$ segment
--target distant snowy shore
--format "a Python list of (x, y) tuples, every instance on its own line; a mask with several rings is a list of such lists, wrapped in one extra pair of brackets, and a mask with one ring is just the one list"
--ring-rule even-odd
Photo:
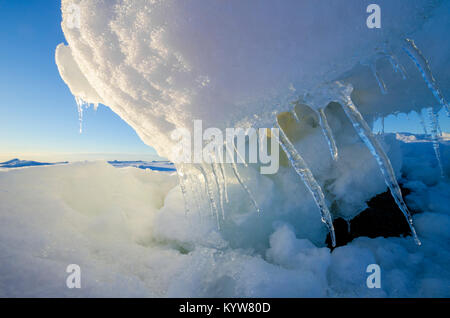
[(126, 167), (133, 167), (141, 169), (150, 169), (154, 171), (176, 171), (174, 164), (168, 161), (150, 161), (152, 162), (144, 161), (120, 161), (114, 160), (116, 161), (109, 161), (107, 162), (115, 167), (121, 168)]
[(32, 161), (16, 159), (13, 159), (8, 161), (0, 163), (0, 168), (19, 168), (37, 166), (48, 166), (53, 165), (68, 164), (68, 162), (63, 162), (51, 163)]
[[(116, 160), (112, 161), (108, 161), (108, 163), (115, 167), (120, 168), (129, 167), (133, 167), (145, 170), (146, 169), (150, 169), (156, 171), (166, 171), (170, 172), (176, 171), (175, 167), (172, 162), (164, 161), (119, 161)], [(69, 162), (61, 162), (51, 163), (32, 161), (16, 159), (14, 159), (1, 163), (0, 164), (0, 170), (5, 169), (22, 168), (26, 167), (49, 166), (58, 165), (69, 164)]]
[[(422, 142), (427, 143), (433, 142), (432, 137), (429, 135), (421, 134), (401, 133), (396, 133), (396, 138), (406, 143), (413, 143), (418, 142), (418, 143)], [(448, 133), (442, 132), (442, 134), (439, 138), (439, 142), (442, 143), (446, 144), (450, 143), (450, 133)]]

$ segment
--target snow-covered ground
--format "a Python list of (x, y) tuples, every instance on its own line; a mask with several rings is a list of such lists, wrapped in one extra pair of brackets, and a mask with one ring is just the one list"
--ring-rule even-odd
[[(106, 162), (80, 163), (0, 171), (0, 296), (59, 296), (72, 297), (91, 296), (150, 297), (189, 296), (225, 297), (232, 296), (257, 297), (332, 296), (404, 297), (429, 296), (450, 297), (450, 206), (449, 178), (440, 179), (431, 142), (405, 142), (404, 133), (400, 138), (403, 156), (402, 185), (412, 191), (405, 199), (410, 208), (418, 212), (413, 217), (422, 246), (415, 245), (411, 237), (379, 238), (372, 239), (361, 237), (331, 252), (324, 244), (314, 244), (299, 233), (299, 223), (294, 219), (274, 219), (269, 233), (257, 233), (257, 223), (251, 233), (246, 233), (246, 243), (232, 238), (242, 236), (244, 230), (237, 225), (219, 231), (212, 216), (191, 211), (185, 216), (184, 202), (175, 173), (137, 169), (133, 167), (115, 168)], [(77, 263), (81, 268), (81, 289), (67, 289), (66, 284), (66, 266)], [(369, 264), (379, 264), (381, 269), (381, 289), (369, 289), (366, 285), (366, 269)], [(450, 146), (444, 141), (441, 145), (443, 163), (448, 176), (450, 171)], [(233, 193), (239, 186), (235, 180), (229, 180), (229, 192)], [(277, 215), (275, 205), (272, 211), (266, 209), (263, 213)]]

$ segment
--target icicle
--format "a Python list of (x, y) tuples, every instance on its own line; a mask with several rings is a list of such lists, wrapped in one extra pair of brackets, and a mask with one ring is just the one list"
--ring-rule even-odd
[(380, 144), (371, 131), (368, 125), (352, 101), (349, 94), (343, 97), (342, 104), (343, 109), (349, 119), (352, 123), (355, 129), (361, 138), (377, 161), (381, 171), (384, 176), (386, 184), (387, 184), (394, 199), (407, 220), (414, 239), (417, 245), (421, 245), (419, 238), (417, 236), (409, 210), (404, 202), (400, 188), (396, 179), (395, 174), (389, 159)]
[(292, 111), (292, 113), (297, 123), (300, 123), (300, 120), (294, 108)]
[(402, 65), (398, 62), (398, 60), (394, 55), (390, 54), (386, 54), (387, 57), (392, 67), (396, 73), (400, 73), (400, 76), (401, 74), (403, 80), (406, 80), (406, 72)]
[(428, 62), (413, 40), (411, 39), (406, 39), (406, 47), (403, 48), (416, 65), (427, 85), (441, 106), (445, 108), (448, 116), (450, 116), (449, 106), (446, 102), (443, 95), (440, 91), (434, 78), (430, 67)]
[(196, 169), (194, 165), (191, 165), (190, 173), (187, 174), (189, 189), (190, 187), (190, 192), (195, 202), (195, 208), (197, 211), (199, 217), (201, 217), (201, 215), (200, 211), (202, 210), (201, 203), (203, 201), (201, 195), (206, 192), (201, 189), (202, 185), (199, 181), (199, 180)]
[(222, 218), (224, 221), (225, 217), (224, 202), (223, 185), (221, 181), (222, 180), (219, 180), (217, 163), (213, 162), (211, 165), (211, 167), (216, 184), (218, 190), (220, 207), (221, 208)]
[(370, 68), (371, 68), (373, 74), (379, 86), (380, 90), (383, 95), (387, 94), (387, 90), (386, 86), (384, 82), (380, 76), (376, 68), (375, 64), (372, 64)]
[(381, 120), (382, 126), (382, 133), (384, 136), (385, 132), (385, 119), (383, 116)]
[(439, 138), (438, 131), (438, 116), (433, 107), (432, 106), (429, 110), (429, 116), (431, 124), (431, 136), (433, 147), (438, 164), (440, 172), (441, 177), (443, 178), (444, 177), (444, 173), (440, 152)]
[(322, 222), (327, 225), (332, 241), (332, 246), (335, 247), (336, 243), (334, 228), (332, 218), (325, 201), (325, 197), (321, 188), (304, 160), (294, 147), (277, 121), (277, 125), (280, 131), (279, 142), (296, 172), (301, 178), (305, 185), (312, 195), (316, 204), (320, 211)]
[(259, 213), (261, 212), (259, 207), (251, 192), (245, 184), (242, 179), (238, 171), (237, 166), (235, 163), (232, 163), (232, 169), (235, 176), (241, 186), (245, 191), (250, 199), (250, 200), (255, 208), (257, 213)]
[(420, 120), (420, 124), (421, 124), (425, 135), (428, 135), (428, 132), (425, 122), (423, 115), (421, 110), (419, 113), (418, 111), (418, 113)]
[(338, 160), (338, 151), (331, 127), (329, 125), (325, 112), (323, 108), (320, 108), (317, 112), (319, 116), (320, 120), (320, 125), (323, 133), (327, 141), (332, 158), (336, 161)]
[(204, 178), (207, 191), (207, 193), (210, 205), (211, 213), (216, 216), (217, 224), (219, 230), (220, 230), (220, 226), (219, 213), (214, 197), (214, 192), (206, 171), (202, 165), (201, 166), (200, 164), (199, 169), (202, 174)]
[(83, 108), (86, 104), (82, 98), (80, 97), (75, 97), (75, 99), (77, 106), (78, 113), (79, 119), (79, 129), (80, 135), (82, 132), (83, 114)]
[(195, 203), (195, 209), (197, 212), (199, 217), (201, 216), (200, 212), (201, 210), (201, 206), (200, 201), (198, 197), (198, 193), (199, 193), (196, 187), (197, 185), (195, 182), (195, 181), (194, 177), (190, 176), (189, 176), (188, 180), (189, 180), (188, 184), (190, 185), (190, 190), (194, 199)]
[(185, 207), (185, 214), (187, 215), (189, 212), (190, 211), (187, 198), (187, 193), (185, 179), (186, 181), (186, 177), (182, 164), (175, 168), (177, 168), (177, 173), (181, 190), (183, 196)]
[(347, 224), (347, 231), (349, 235), (351, 232), (351, 221), (352, 220), (344, 219)]
[[(211, 214), (212, 215), (214, 216), (213, 209), (213, 208), (209, 199), (208, 193), (208, 189), (206, 176), (202, 171), (202, 166), (199, 164), (195, 166), (199, 167), (196, 169), (200, 172), (198, 176), (203, 179), (203, 182), (199, 181), (198, 180), (200, 190), (199, 191), (200, 202), (209, 206)], [(201, 187), (203, 184), (204, 188), (205, 189), (200, 189), (203, 187)]]
[[(245, 166), (246, 167), (248, 167), (248, 164), (247, 164), (245, 159), (239, 152), (234, 142), (235, 141), (232, 141), (232, 145), (237, 155), (241, 161)], [(233, 160), (234, 162), (234, 159)]]
[(231, 158), (233, 158), (231, 165), (234, 174), (238, 182), (247, 194), (251, 202), (255, 208), (257, 213), (261, 212), (259, 207), (253, 195), (247, 186), (243, 181), (238, 171), (238, 169), (234, 159), (232, 155), (233, 155), (229, 149), (229, 147), (226, 147), (227, 151), (228, 151)]
[(222, 177), (224, 186), (224, 190), (225, 198), (226, 203), (229, 203), (228, 192), (228, 187), (227, 182), (228, 184), (224, 163), (220, 162), (219, 165), (221, 172)]

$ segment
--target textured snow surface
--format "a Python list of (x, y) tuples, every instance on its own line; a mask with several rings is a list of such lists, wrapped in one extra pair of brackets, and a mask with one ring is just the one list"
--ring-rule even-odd
[[(122, 1), (62, 0), (63, 21), (62, 26), (68, 45), (60, 44), (56, 51), (56, 61), (62, 77), (75, 96), (88, 103), (107, 105), (132, 126), (146, 143), (156, 148), (159, 154), (170, 158), (170, 132), (176, 127), (192, 128), (192, 120), (202, 119), (205, 127), (223, 127), (246, 126), (272, 127), (277, 113), (291, 109), (291, 103), (302, 98), (305, 93), (318, 94), (317, 86), (331, 80), (344, 79), (355, 86), (355, 101), (368, 122), (381, 115), (421, 108), (435, 101), (417, 68), (402, 49), (406, 36), (414, 39), (425, 56), (431, 60), (430, 66), (444, 96), (449, 96), (450, 45), (446, 32), (449, 28), (450, 1), (426, 0), (377, 1), (382, 9), (382, 29), (367, 29), (366, 22), (368, 1), (352, 0), (344, 5), (339, 1), (307, 1), (287, 0), (280, 2), (268, 0), (232, 1), (210, 0), (157, 0)], [(389, 93), (382, 95), (372, 71), (373, 67), (386, 84)], [(73, 27), (73, 3), (80, 8), (80, 28)], [(405, 81), (392, 62), (398, 62), (407, 73)]]
[[(411, 238), (358, 238), (346, 246), (337, 248), (333, 252), (319, 243), (313, 244), (311, 238), (321, 225), (309, 195), (295, 195), (303, 207), (289, 214), (281, 202), (272, 202), (270, 210), (245, 214), (231, 213), (229, 222), (221, 231), (217, 230), (215, 218), (207, 214), (185, 214), (184, 203), (176, 174), (131, 168), (117, 169), (107, 163), (84, 163), (4, 171), (0, 173), (0, 296), (142, 296), (146, 297), (187, 296), (223, 297), (232, 296), (256, 297), (305, 296), (359, 296), (378, 297), (431, 296), (450, 297), (450, 212), (449, 179), (440, 180), (431, 142), (400, 143), (403, 154), (402, 183), (413, 192), (405, 198), (412, 210), (421, 212), (413, 216), (418, 234), (423, 244), (419, 248)], [(66, 267), (70, 264), (79, 264), (82, 271), (82, 289), (70, 290), (65, 287)], [(373, 263), (379, 264), (382, 272), (381, 289), (367, 289), (366, 284), (366, 266)], [(449, 145), (441, 144), (445, 170), (450, 173)], [(229, 180), (228, 191), (237, 198), (242, 190), (236, 180)], [(261, 183), (257, 186), (265, 190), (271, 186)], [(271, 197), (270, 191), (262, 196)], [(324, 154), (330, 157), (325, 146)]]

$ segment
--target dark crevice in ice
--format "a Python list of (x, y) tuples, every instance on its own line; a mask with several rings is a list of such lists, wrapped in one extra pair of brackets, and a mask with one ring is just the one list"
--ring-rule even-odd
[[(410, 236), (411, 232), (410, 228), (402, 212), (399, 208), (389, 191), (387, 191), (374, 197), (366, 203), (369, 207), (352, 219), (349, 226), (347, 221), (342, 218), (337, 218), (333, 221), (336, 237), (336, 247), (343, 246), (355, 239), (359, 237), (367, 237), (371, 238), (382, 237), (397, 237)], [(326, 239), (326, 245), (332, 250), (334, 249), (331, 244), (329, 233)], [(401, 188), (404, 196), (408, 195), (411, 191), (405, 188)]]

